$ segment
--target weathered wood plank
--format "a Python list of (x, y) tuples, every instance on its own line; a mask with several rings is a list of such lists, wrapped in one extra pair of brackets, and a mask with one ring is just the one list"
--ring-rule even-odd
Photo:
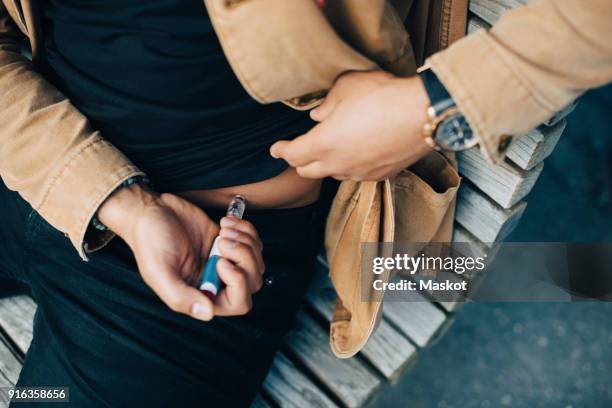
[(15, 343), (19, 347), (21, 352), (25, 354), (31, 342), (32, 338), (33, 319), (36, 309), (36, 305), (32, 298), (26, 295), (19, 295), (0, 299), (0, 324)]
[(576, 107), (578, 102), (574, 100), (574, 102), (570, 104), (566, 107), (557, 113), (543, 124), (546, 126), (553, 126), (560, 122), (560, 121), (564, 119), (572, 113)]
[(416, 292), (410, 291), (406, 291), (403, 295), (407, 299), (404, 301), (389, 301), (385, 302), (383, 312), (385, 318), (391, 322), (402, 332), (411, 339), (420, 347), (424, 347), (430, 343), (442, 329), (447, 320), (447, 316), (426, 297)]
[[(458, 224), (455, 224), (453, 234), (453, 242), (458, 243), (465, 243), (469, 245), (465, 246), (460, 246), (460, 250), (465, 251), (464, 254), (474, 258), (481, 257), (486, 259), (486, 264), (489, 265), (493, 262), (497, 254), (500, 249), (500, 245), (494, 245), (490, 247), (481, 242), (468, 231)], [(469, 289), (471, 293), (477, 291), (487, 271), (486, 269), (483, 271), (477, 271), (474, 273), (461, 275), (469, 282)], [(442, 307), (449, 312), (453, 312), (457, 310), (464, 304), (470, 300), (439, 302)]]
[(438, 302), (444, 309), (445, 310), (450, 313), (454, 313), (462, 307), (466, 301), (440, 301), (442, 302)]
[[(374, 333), (362, 350), (361, 355), (385, 377), (390, 383), (394, 384), (401, 375), (414, 361), (416, 357), (416, 348), (401, 334), (383, 319)], [(312, 286), (307, 295), (307, 301), (310, 306), (327, 321), (331, 322), (336, 296), (335, 292), (327, 276), (316, 276), (317, 284)]]
[(527, 4), (530, 0), (470, 0), (469, 5), (469, 10), (481, 18), (488, 23), (492, 25), (499, 20), (504, 13), (513, 8)]
[(456, 221), (483, 243), (490, 246), (492, 243), (503, 240), (509, 233), (513, 231), (525, 210), (527, 203), (521, 202), (509, 209), (505, 209), (496, 204), (467, 183), (464, 183), (459, 191), (458, 196), (456, 212)]
[(298, 408), (302, 407), (325, 408), (334, 408), (339, 406), (333, 402), (310, 380), (282, 353), (278, 353), (275, 359), (272, 367), (264, 383), (264, 388), (272, 400), (282, 408)]
[(521, 200), (531, 191), (542, 171), (543, 167), (543, 162), (530, 170), (524, 170), (506, 162), (502, 162), (496, 165), (491, 164), (480, 152), (478, 148), (474, 148), (457, 154), (457, 160), (460, 172), (464, 177), (468, 179), (482, 191), (504, 208), (510, 208)]
[(528, 170), (537, 166), (547, 158), (552, 153), (565, 129), (567, 123), (565, 119), (561, 119), (553, 126), (540, 126), (514, 142), (507, 152), (506, 157), (522, 169)]
[(14, 386), (17, 381), (21, 368), (21, 363), (5, 343), (0, 338), (0, 387), (5, 387)]
[(453, 232), (452, 242), (468, 243), (472, 252), (470, 256), (477, 257), (482, 257), (490, 255), (491, 249), (480, 241), (468, 231), (459, 224), (455, 224)]
[(348, 407), (352, 408), (364, 406), (374, 395), (381, 384), (380, 380), (362, 363), (357, 359), (339, 359), (333, 355), (329, 346), (329, 336), (326, 330), (322, 329), (310, 316), (303, 312), (298, 315), (298, 327), (289, 334), (285, 343), (293, 356), (324, 384), (335, 397)]
[(469, 34), (471, 34), (477, 31), (482, 29), (487, 30), (492, 26), (476, 15), (472, 14), (470, 14), (468, 19), (467, 32)]
[[(461, 247), (461, 249), (470, 252), (465, 255), (475, 258), (480, 257), (486, 258), (487, 262), (491, 262), (499, 248), (497, 246), (489, 247), (480, 241), (460, 225), (456, 223), (454, 226), (452, 242), (469, 244), (467, 247)], [(460, 301), (444, 301), (438, 302), (446, 311), (451, 312), (456, 311), (467, 302), (463, 299)], [(467, 274), (468, 273), (462, 275), (469, 283), (471, 291), (475, 289), (474, 285), (478, 285), (479, 279), (482, 276), (481, 273)]]

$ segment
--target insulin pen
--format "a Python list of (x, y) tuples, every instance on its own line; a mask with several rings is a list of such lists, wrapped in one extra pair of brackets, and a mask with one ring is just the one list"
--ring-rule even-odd
[[(221, 257), (218, 247), (220, 238), (218, 235), (214, 240), (209, 256), (204, 268), (199, 284), (199, 289), (209, 296), (214, 298), (219, 292), (221, 290), (223, 283), (218, 277), (217, 266), (218, 261)], [(233, 196), (233, 198), (228, 207), (226, 215), (234, 218), (242, 219), (246, 206), (246, 202), (243, 196), (239, 195)]]

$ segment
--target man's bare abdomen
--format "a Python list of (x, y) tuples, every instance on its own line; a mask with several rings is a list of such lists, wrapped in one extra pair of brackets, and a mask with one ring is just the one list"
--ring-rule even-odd
[(292, 208), (305, 206), (315, 202), (319, 197), (322, 179), (306, 179), (299, 176), (294, 168), (290, 167), (277, 176), (269, 179), (249, 184), (206, 190), (194, 190), (176, 193), (191, 202), (201, 207), (218, 208), (225, 208), (235, 194), (240, 194), (246, 197), (249, 208)]

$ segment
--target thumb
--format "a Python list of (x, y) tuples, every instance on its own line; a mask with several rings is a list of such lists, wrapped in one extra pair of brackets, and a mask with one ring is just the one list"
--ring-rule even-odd
[(141, 267), (142, 262), (140, 262), (139, 267), (142, 277), (147, 284), (171, 310), (187, 315), (199, 320), (208, 321), (214, 317), (215, 312), (213, 303), (205, 294), (198, 289), (187, 284), (180, 276), (167, 265), (163, 265), (163, 262), (156, 263), (156, 265), (146, 264)]
[(321, 105), (311, 111), (310, 114), (311, 119), (317, 122), (321, 122), (327, 119), (335, 109), (337, 104), (337, 100), (336, 93), (332, 90), (326, 97)]
[(281, 141), (276, 142), (271, 146), (270, 151), (271, 156), (275, 158), (275, 159), (279, 159), (283, 157), (287, 146), (289, 145), (290, 141), (283, 140)]
[(276, 158), (281, 158), (288, 162), (290, 166), (294, 167), (303, 166), (317, 159), (320, 155), (320, 138), (319, 136), (321, 124), (318, 124), (307, 133), (296, 138), (291, 141), (281, 141), (274, 143), (270, 149), (271, 155)]

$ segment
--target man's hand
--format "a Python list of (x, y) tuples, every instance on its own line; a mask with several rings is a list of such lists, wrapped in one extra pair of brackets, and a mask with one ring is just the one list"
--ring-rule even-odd
[(301, 176), (309, 178), (321, 178), (329, 176), (342, 180), (380, 180), (395, 175), (427, 154), (432, 149), (425, 143), (423, 132), (429, 100), (419, 77), (399, 78), (381, 71), (348, 73), (340, 77), (321, 106), (311, 112), (311, 118), (320, 123), (307, 133), (291, 141), (279, 141), (271, 147), (272, 157), (285, 159)]
[[(100, 208), (98, 213), (99, 219), (127, 243), (134, 253), (139, 270), (144, 280), (172, 310), (206, 321), (218, 316), (244, 315), (251, 309), (251, 295), (261, 288), (264, 265), (262, 257), (262, 243), (253, 225), (244, 220), (224, 218), (221, 222), (221, 229), (199, 208), (178, 196), (170, 194), (157, 195), (138, 185), (122, 188), (108, 198)], [(223, 259), (218, 262), (219, 277), (226, 285), (213, 302), (193, 285), (199, 276), (206, 261), (214, 238), (219, 232), (222, 237), (219, 248)]]

